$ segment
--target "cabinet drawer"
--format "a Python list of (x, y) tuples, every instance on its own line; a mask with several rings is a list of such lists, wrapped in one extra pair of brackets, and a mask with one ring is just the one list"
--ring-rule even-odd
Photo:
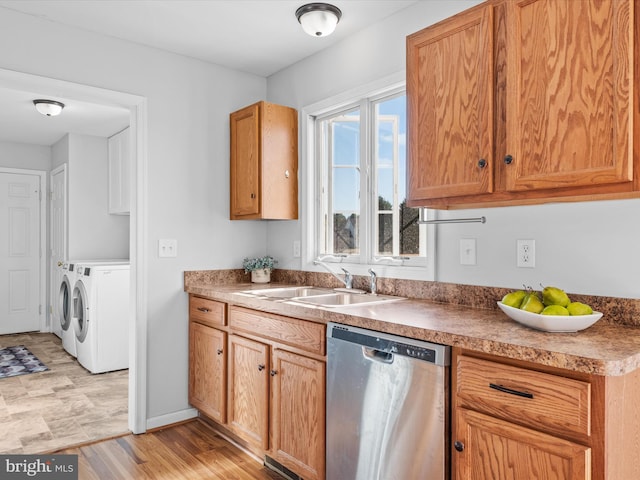
[(326, 334), (325, 325), (307, 321), (265, 313), (239, 307), (231, 306), (229, 310), (229, 321), (231, 328), (270, 339), (288, 345), (322, 355), (326, 353)]
[(518, 367), (511, 366), (466, 356), (459, 356), (457, 362), (457, 388), (456, 395), (458, 406), (462, 406), (537, 429), (566, 435), (572, 433), (583, 439), (591, 435), (591, 385), (586, 382)]
[(211, 326), (222, 326), (226, 325), (226, 304), (221, 302), (192, 295), (190, 295), (189, 315), (191, 320)]

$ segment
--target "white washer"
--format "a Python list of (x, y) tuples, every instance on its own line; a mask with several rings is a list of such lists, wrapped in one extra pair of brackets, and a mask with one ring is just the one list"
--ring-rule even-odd
[(75, 332), (72, 323), (73, 311), (72, 292), (77, 279), (76, 266), (73, 262), (61, 264), (62, 273), (60, 281), (60, 286), (55, 308), (55, 316), (57, 320), (57, 324), (53, 331), (61, 338), (63, 347), (71, 356), (76, 357), (76, 347)]
[(117, 263), (83, 263), (78, 266), (78, 276), (72, 294), (74, 309), (73, 325), (74, 329), (78, 362), (92, 373), (100, 373), (128, 368), (129, 300), (130, 270), (129, 264)]

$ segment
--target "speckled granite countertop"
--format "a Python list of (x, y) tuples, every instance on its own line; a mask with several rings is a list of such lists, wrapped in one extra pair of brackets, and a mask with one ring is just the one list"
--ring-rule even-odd
[(260, 298), (240, 293), (245, 290), (283, 287), (283, 284), (260, 285), (247, 283), (216, 285), (194, 282), (184, 286), (186, 292), (204, 296), (227, 303), (321, 323), (334, 322), (385, 332), (510, 358), (529, 361), (545, 365), (598, 375), (616, 376), (625, 374), (640, 367), (640, 328), (599, 322), (585, 330), (575, 333), (547, 333), (534, 330), (514, 322), (500, 311), (437, 303), (425, 300), (407, 299), (387, 303), (364, 306), (330, 307), (318, 307), (287, 301)]

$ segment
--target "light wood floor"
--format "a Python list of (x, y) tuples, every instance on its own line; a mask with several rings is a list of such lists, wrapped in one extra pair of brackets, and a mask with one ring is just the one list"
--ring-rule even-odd
[(283, 480), (283, 477), (263, 466), (257, 461), (215, 433), (210, 427), (200, 420), (194, 420), (189, 422), (137, 435), (131, 434), (79, 447), (61, 450), (54, 453), (78, 455), (79, 480), (192, 480), (201, 479), (224, 480)]
[(39, 453), (123, 434), (128, 432), (128, 370), (93, 375), (86, 370), (70, 355), (63, 349), (60, 338), (51, 333), (30, 333), (0, 336), (0, 348), (24, 345), (49, 367), (48, 371), (0, 379), (0, 454), (22, 454)]

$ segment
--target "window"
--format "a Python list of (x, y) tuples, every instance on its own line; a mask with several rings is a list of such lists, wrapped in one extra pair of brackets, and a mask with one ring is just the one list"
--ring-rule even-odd
[(318, 256), (330, 255), (352, 263), (386, 263), (394, 265), (424, 265), (426, 257), (426, 227), (419, 224), (419, 209), (406, 206), (406, 97), (404, 89), (397, 89), (359, 99), (313, 117), (314, 125), (315, 162), (317, 175), (316, 226), (318, 234), (315, 251)]

